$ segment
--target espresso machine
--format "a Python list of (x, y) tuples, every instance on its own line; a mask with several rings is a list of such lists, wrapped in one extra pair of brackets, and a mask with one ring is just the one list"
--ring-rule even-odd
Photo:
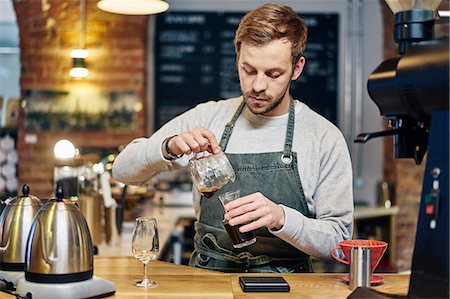
[[(357, 136), (355, 142), (364, 143), (372, 138), (383, 136), (394, 136), (395, 158), (413, 158), (416, 164), (420, 164), (428, 151), (423, 181), (415, 244), (414, 248), (409, 288), (406, 298), (449, 298), (449, 70), (449, 37), (437, 39), (434, 37), (435, 11), (441, 1), (413, 1), (422, 5), (431, 5), (426, 7), (415, 7), (397, 11), (405, 2), (385, 0), (395, 15), (395, 39), (399, 46), (399, 56), (384, 61), (373, 71), (368, 80), (368, 91), (371, 98), (377, 105), (382, 116), (388, 120), (392, 129), (386, 131), (370, 133), (363, 133)], [(390, 294), (384, 294), (369, 288), (358, 288), (347, 298), (401, 298)]]

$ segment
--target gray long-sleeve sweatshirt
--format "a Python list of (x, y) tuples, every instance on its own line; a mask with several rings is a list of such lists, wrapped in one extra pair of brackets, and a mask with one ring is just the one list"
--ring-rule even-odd
[[(353, 223), (352, 167), (348, 149), (344, 137), (337, 127), (301, 102), (295, 100), (296, 106), (293, 151), (297, 152), (299, 172), (309, 211), (313, 218), (308, 218), (294, 209), (281, 205), (285, 213), (285, 225), (279, 230), (270, 232), (300, 250), (314, 257), (325, 259), (330, 258), (330, 249), (341, 241), (352, 237)], [(148, 138), (136, 138), (117, 156), (112, 169), (113, 177), (119, 181), (132, 185), (142, 185), (160, 172), (186, 166), (190, 157), (186, 156), (171, 162), (163, 158), (161, 151), (162, 141), (169, 136), (182, 133), (199, 126), (205, 127), (214, 133), (219, 142), (226, 123), (229, 122), (242, 100), (242, 97), (203, 103), (171, 120)], [(237, 121), (226, 149), (227, 153), (253, 153), (283, 151), (287, 121), (287, 115), (272, 117), (255, 115), (246, 106)], [(193, 197), (195, 212), (198, 217), (200, 206), (200, 195), (193, 187)]]

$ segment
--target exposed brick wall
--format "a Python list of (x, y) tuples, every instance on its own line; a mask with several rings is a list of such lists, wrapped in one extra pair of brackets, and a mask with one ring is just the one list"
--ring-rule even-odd
[[(114, 148), (119, 145), (128, 143), (133, 137), (145, 135), (145, 103), (146, 53), (148, 16), (129, 16), (106, 13), (96, 7), (97, 1), (91, 0), (86, 1), (86, 46), (90, 54), (86, 60), (90, 73), (86, 79), (80, 81), (69, 78), (69, 71), (72, 66), (70, 55), (71, 50), (79, 46), (81, 28), (80, 15), (80, 0), (29, 0), (27, 1), (14, 1), (20, 33), (21, 63), (21, 74), (20, 83), (23, 95), (26, 90), (66, 91), (76, 88), (86, 88), (93, 86), (105, 91), (133, 91), (144, 108), (137, 113), (136, 127), (128, 132), (115, 133), (111, 132), (27, 132), (24, 128), (23, 109), (21, 112), (18, 137), (19, 167), (19, 184), (29, 183), (33, 194), (42, 197), (49, 197), (53, 191), (53, 147), (57, 140), (64, 138), (71, 140), (78, 148)], [(25, 137), (30, 134), (38, 137), (35, 144), (25, 143)]]
[[(395, 197), (394, 202), (399, 207), (397, 245), (397, 262), (396, 267), (398, 271), (410, 269), (411, 265), (420, 199), (421, 195), (423, 175), (425, 168), (426, 160), (426, 156), (421, 165), (416, 165), (412, 159), (394, 159), (393, 138), (385, 138), (384, 147), (384, 179), (394, 182), (395, 188)], [(384, 29), (384, 57), (387, 59), (398, 55), (397, 45), (394, 40), (394, 15), (386, 4), (384, 0), (380, 0), (382, 10)], [(440, 26), (436, 26), (437, 32), (436, 36), (448, 35), (449, 30), (448, 25)], [(440, 9), (449, 10), (449, 1), (441, 1)]]

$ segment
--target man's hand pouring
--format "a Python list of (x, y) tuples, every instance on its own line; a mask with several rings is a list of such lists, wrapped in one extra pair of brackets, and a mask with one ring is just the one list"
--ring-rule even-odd
[(171, 152), (177, 155), (185, 154), (188, 155), (192, 153), (198, 153), (202, 152), (207, 151), (212, 154), (217, 154), (221, 152), (221, 149), (214, 134), (210, 131), (202, 127), (199, 127), (175, 136), (168, 141), (168, 146)]

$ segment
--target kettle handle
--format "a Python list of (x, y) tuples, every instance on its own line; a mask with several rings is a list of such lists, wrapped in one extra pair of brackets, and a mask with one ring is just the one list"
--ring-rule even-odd
[[(47, 252), (48, 252), (44, 236), (45, 235), (41, 233), (40, 235), (41, 241), (41, 245), (42, 253), (44, 261), (48, 264), (52, 264), (57, 260), (57, 256), (56, 259), (54, 256), (50, 257)], [(38, 220), (40, 224), (41, 227), (43, 227), (43, 222), (41, 218), (38, 218)], [(52, 252), (56, 252), (56, 250), (52, 250)], [(53, 244), (55, 248), (56, 245), (57, 244)], [(52, 242), (55, 243), (57, 242)]]
[(3, 246), (0, 246), (0, 250), (2, 253), (6, 251), (8, 249), (10, 241), (9, 237), (6, 244), (6, 245), (2, 247)]
[[(1, 215), (3, 216), (0, 219), (2, 220), (1, 223), (1, 230), (0, 228), (1, 239), (0, 243), (3, 243), (4, 237), (4, 231), (6, 219), (5, 220), (6, 216), (5, 215)], [(7, 238), (7, 242), (6, 242), (5, 246), (0, 246), (0, 250), (2, 253), (6, 251), (8, 249), (10, 241), (10, 238)], [(6, 202), (2, 200), (0, 201), (2, 205)]]

